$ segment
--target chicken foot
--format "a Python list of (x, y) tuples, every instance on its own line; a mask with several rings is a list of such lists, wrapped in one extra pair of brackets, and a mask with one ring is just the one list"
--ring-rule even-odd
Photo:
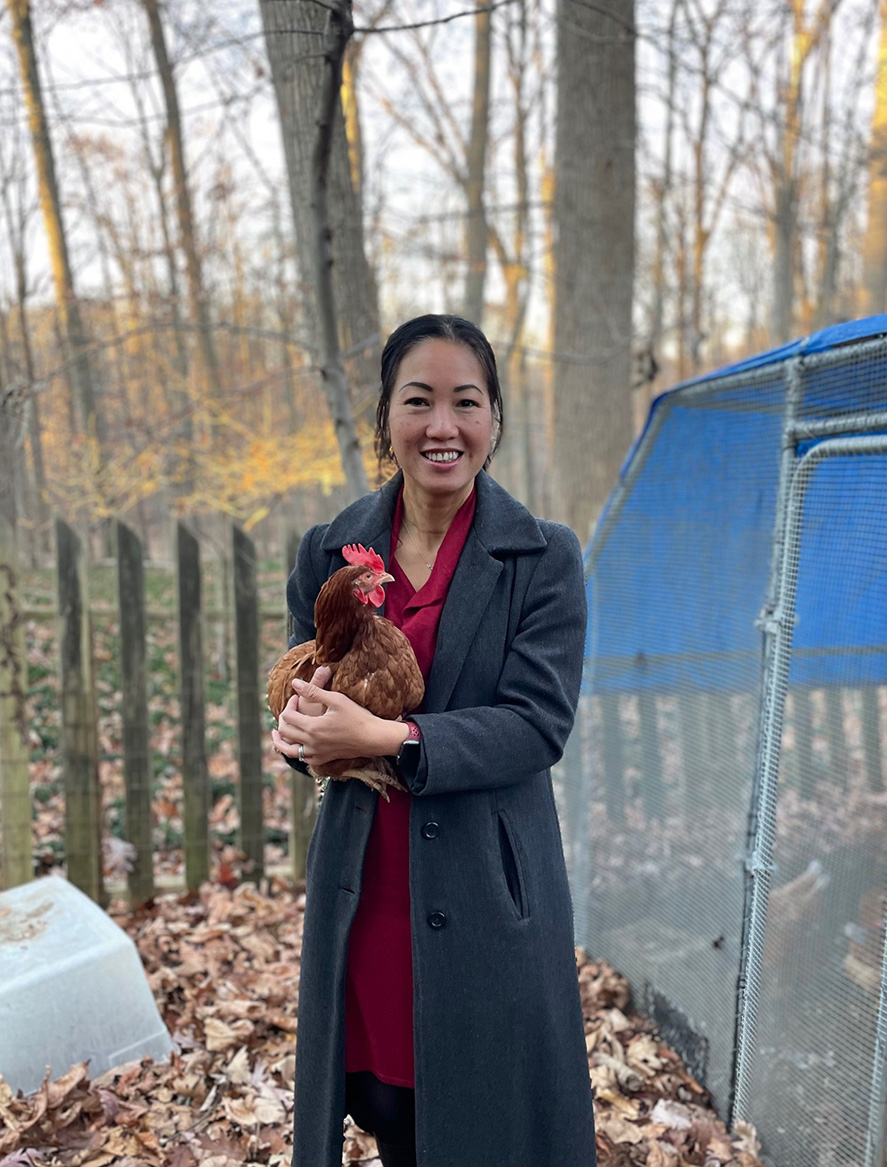
[(356, 767), (339, 775), (325, 775), (319, 774), (309, 765), (308, 770), (316, 780), (322, 782), (327, 779), (335, 781), (345, 781), (353, 778), (363, 782), (373, 790), (377, 791), (386, 802), (391, 802), (386, 787), (390, 786), (407, 793), (407, 788), (398, 780), (393, 766), (384, 758), (377, 758), (369, 765)]

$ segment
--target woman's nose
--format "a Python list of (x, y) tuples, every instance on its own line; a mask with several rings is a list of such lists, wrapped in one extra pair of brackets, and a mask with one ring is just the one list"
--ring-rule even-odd
[(457, 431), (456, 419), (454, 411), (448, 407), (441, 406), (433, 409), (428, 421), (427, 433), (439, 439), (445, 437), (453, 436)]

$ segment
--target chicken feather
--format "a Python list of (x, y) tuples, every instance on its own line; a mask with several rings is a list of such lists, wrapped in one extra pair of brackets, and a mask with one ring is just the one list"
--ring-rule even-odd
[[(293, 693), (292, 680), (310, 681), (317, 667), (328, 666), (333, 674), (327, 688), (349, 697), (378, 717), (398, 721), (419, 706), (424, 696), (424, 681), (409, 640), (400, 629), (371, 610), (382, 598), (381, 581), (391, 581), (374, 552), (360, 548), (360, 554), (332, 575), (322, 587), (315, 604), (316, 638), (290, 648), (269, 672), (268, 699), (272, 713), (277, 719)], [(316, 778), (330, 777), (339, 781), (357, 777), (388, 800), (386, 786), (392, 785), (404, 791), (391, 765), (383, 758), (357, 758), (329, 762), (322, 776), (309, 767)]]

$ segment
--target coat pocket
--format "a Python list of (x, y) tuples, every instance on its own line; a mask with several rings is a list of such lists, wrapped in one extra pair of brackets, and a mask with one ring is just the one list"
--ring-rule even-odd
[(526, 885), (520, 857), (520, 848), (507, 816), (502, 810), (497, 810), (494, 815), (496, 822), (500, 863), (505, 885), (515, 913), (520, 920), (529, 918), (529, 908)]

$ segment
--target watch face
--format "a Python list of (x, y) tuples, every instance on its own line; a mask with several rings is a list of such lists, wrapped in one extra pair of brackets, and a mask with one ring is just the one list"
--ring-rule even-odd
[(402, 744), (397, 756), (397, 761), (400, 762), (412, 755), (414, 750), (416, 751), (420, 748), (420, 743), (417, 739), (407, 738)]

